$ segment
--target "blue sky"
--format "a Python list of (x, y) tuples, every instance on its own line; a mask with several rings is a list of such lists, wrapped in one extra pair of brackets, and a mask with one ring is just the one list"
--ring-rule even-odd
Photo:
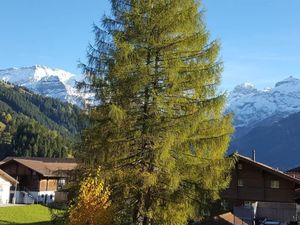
[[(239, 83), (250, 82), (261, 88), (273, 86), (275, 82), (292, 75), (300, 78), (300, 12), (300, 0), (202, 0), (205, 8), (205, 20), (212, 39), (219, 39), (222, 44), (220, 56), (224, 62), (224, 68), (222, 88), (230, 90)], [(62, 69), (75, 73), (80, 73), (77, 64), (78, 60), (85, 61), (86, 47), (93, 40), (92, 23), (98, 23), (104, 12), (109, 13), (110, 9), (108, 0), (0, 0), (0, 68), (27, 66), (39, 64)]]

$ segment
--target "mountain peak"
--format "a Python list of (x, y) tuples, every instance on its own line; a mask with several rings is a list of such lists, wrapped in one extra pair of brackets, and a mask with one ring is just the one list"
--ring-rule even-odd
[(239, 85), (238, 85), (233, 89), (245, 89), (249, 90), (256, 89), (254, 85), (252, 83), (246, 82), (244, 83), (243, 83)]
[(78, 81), (81, 79), (80, 77), (64, 70), (51, 68), (43, 65), (33, 65), (35, 66), (28, 67), (12, 68), (0, 70), (0, 79), (17, 85), (26, 87), (31, 90), (39, 94), (59, 99), (62, 101), (67, 101), (73, 104), (82, 105), (82, 100), (92, 97), (90, 95), (79, 92), (74, 85)]
[(289, 77), (281, 81), (276, 83), (275, 86), (276, 87), (278, 87), (282, 85), (293, 84), (291, 85), (296, 84), (300, 83), (300, 79), (296, 78), (292, 76), (289, 76)]
[(232, 93), (245, 95), (246, 94), (256, 93), (257, 91), (257, 90), (253, 84), (251, 83), (246, 82), (246, 83), (241, 84), (236, 86), (232, 92)]
[[(37, 69), (49, 69), (56, 70), (58, 69), (51, 68), (44, 65), (37, 64), (31, 67), (28, 68)], [(26, 69), (27, 68), (29, 67), (22, 67)]]
[(244, 88), (247, 89), (254, 89), (255, 88), (254, 84), (247, 82), (244, 83), (239, 85), (239, 86)]

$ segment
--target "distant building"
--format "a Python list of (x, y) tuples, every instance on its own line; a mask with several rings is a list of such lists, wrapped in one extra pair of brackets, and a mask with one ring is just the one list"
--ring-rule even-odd
[(9, 201), (13, 202), (15, 198), (15, 203), (22, 203), (26, 204), (35, 203), (42, 203), (47, 204), (55, 201), (58, 191), (62, 190), (67, 183), (69, 178), (70, 172), (76, 169), (78, 165), (74, 159), (55, 159), (30, 157), (9, 157), (1, 161), (0, 168), (16, 180), (18, 181), (18, 184), (16, 190), (11, 188), (10, 193), (10, 197)]

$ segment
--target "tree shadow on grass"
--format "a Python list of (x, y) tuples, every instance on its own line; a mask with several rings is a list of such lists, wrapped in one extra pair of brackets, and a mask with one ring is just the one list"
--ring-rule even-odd
[(25, 223), (16, 223), (8, 221), (2, 220), (0, 220), (0, 225), (21, 225), (19, 224), (26, 225), (51, 225), (51, 222), (47, 221), (41, 222)]

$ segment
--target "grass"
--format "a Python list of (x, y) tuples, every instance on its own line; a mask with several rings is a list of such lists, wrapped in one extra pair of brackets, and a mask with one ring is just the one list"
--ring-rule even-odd
[(48, 208), (40, 205), (25, 205), (23, 206), (16, 206), (4, 207), (0, 207), (0, 224), (3, 225), (15, 225), (19, 224), (36, 225), (50, 225), (51, 223), (51, 216), (50, 212)]

